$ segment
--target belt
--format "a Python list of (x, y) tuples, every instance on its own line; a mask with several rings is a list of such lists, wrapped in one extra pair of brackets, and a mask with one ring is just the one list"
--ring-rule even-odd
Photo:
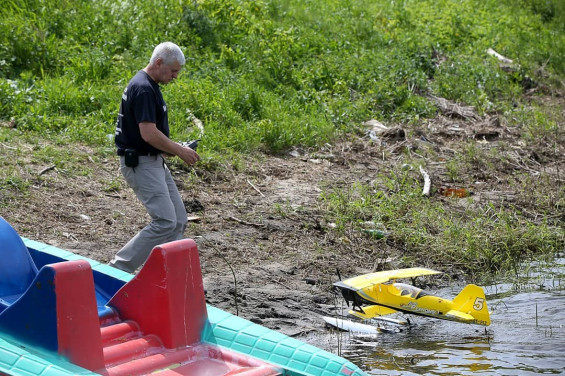
[[(147, 152), (145, 153), (137, 152), (137, 155), (140, 156), (157, 156), (161, 153), (153, 152)], [(117, 151), (117, 155), (120, 156), (124, 156), (125, 154), (125, 149), (122, 149), (118, 148)]]

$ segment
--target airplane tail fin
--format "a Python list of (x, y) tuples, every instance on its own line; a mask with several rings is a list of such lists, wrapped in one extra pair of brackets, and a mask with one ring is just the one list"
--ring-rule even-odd
[(490, 325), (490, 314), (488, 310), (484, 290), (480, 287), (473, 284), (469, 284), (454, 298), (453, 302), (455, 310), (471, 315), (474, 319), (472, 323), (486, 326)]

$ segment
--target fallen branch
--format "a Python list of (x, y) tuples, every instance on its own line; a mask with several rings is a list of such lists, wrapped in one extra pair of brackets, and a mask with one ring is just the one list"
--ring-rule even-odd
[(429, 196), (430, 187), (431, 185), (431, 181), (429, 175), (422, 167), (423, 166), (419, 166), (419, 170), (422, 175), (424, 179), (424, 186), (423, 190), (422, 195), (427, 196)]
[(51, 170), (55, 169), (56, 165), (51, 165), (53, 166), (50, 166), (46, 168), (45, 168), (38, 173), (38, 176), (40, 176)]
[(444, 98), (429, 95), (428, 97), (431, 99), (441, 112), (447, 116), (461, 118), (467, 120), (479, 120), (480, 118), (476, 111), (475, 107), (462, 105), (448, 100)]

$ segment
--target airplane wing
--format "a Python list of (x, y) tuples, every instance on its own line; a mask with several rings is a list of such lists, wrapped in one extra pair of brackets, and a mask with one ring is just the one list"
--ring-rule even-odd
[(359, 290), (377, 284), (386, 282), (392, 279), (396, 279), (407, 278), (426, 275), (441, 274), (441, 272), (425, 268), (408, 268), (402, 269), (371, 273), (358, 276), (340, 282), (354, 289)]
[(362, 319), (370, 319), (375, 317), (388, 315), (393, 314), (398, 312), (398, 311), (390, 308), (376, 305), (369, 306), (363, 307), (363, 311), (351, 310), (348, 311), (349, 314)]
[(324, 316), (323, 318), (326, 323), (330, 326), (341, 329), (342, 330), (351, 332), (355, 333), (370, 334), (377, 334), (379, 333), (378, 329), (374, 326), (360, 323), (346, 320), (333, 317)]

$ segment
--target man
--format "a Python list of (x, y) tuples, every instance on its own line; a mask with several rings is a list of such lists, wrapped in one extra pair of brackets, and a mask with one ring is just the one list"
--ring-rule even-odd
[(127, 183), (134, 191), (138, 199), (142, 202), (151, 218), (151, 222), (136, 235), (118, 252), (110, 263), (114, 267), (132, 273), (145, 262), (154, 246), (182, 238), (187, 224), (187, 214), (181, 197), (163, 157), (165, 155), (179, 156), (187, 165), (192, 165), (199, 160), (198, 154), (190, 148), (184, 147), (170, 139), (166, 104), (161, 93), (159, 84), (167, 84), (176, 78), (185, 62), (185, 58), (180, 48), (172, 42), (165, 42), (155, 47), (148, 65), (131, 79), (123, 93), (115, 133), (115, 142), (120, 160), (120, 170)]

